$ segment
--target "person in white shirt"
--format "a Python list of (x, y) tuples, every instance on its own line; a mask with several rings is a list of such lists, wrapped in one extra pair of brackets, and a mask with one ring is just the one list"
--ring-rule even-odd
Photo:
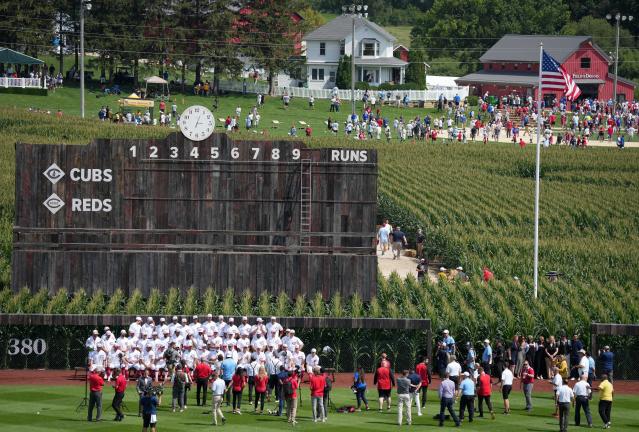
[(510, 414), (509, 394), (511, 392), (514, 379), (513, 368), (514, 370), (514, 363), (508, 362), (506, 368), (502, 372), (500, 381), (501, 385), (502, 394), (504, 405), (504, 414)]
[(129, 334), (129, 336), (127, 340), (127, 350), (128, 352), (132, 351), (138, 344), (139, 339), (134, 333), (132, 329)]
[(577, 369), (578, 375), (581, 379), (584, 375), (587, 379), (589, 371), (589, 361), (586, 355), (585, 349), (584, 351), (583, 349), (579, 351), (579, 355), (580, 357), (579, 362), (577, 365), (573, 366), (573, 369)]
[(291, 333), (290, 335), (291, 329), (286, 328), (284, 332), (285, 334), (281, 339), (281, 343), (284, 345), (289, 346), (289, 343), (291, 339)]
[(167, 333), (169, 333), (169, 329), (167, 325), (166, 324), (166, 320), (163, 316), (161, 319), (160, 317), (160, 323), (157, 329), (158, 333), (158, 335), (162, 335), (166, 332)]
[(460, 377), (462, 369), (460, 364), (456, 360), (456, 356), (452, 355), (450, 357), (450, 362), (446, 368), (446, 372), (449, 376), (450, 380), (454, 382), (456, 391), (459, 388)]
[(557, 398), (558, 390), (561, 386), (563, 383), (562, 377), (559, 373), (559, 368), (554, 366), (552, 370), (554, 375), (553, 376), (552, 382), (553, 386), (553, 390), (555, 397), (555, 411), (553, 415), (553, 416), (557, 417), (559, 414), (559, 409), (558, 402)]
[(145, 349), (142, 353), (141, 360), (144, 365), (144, 368), (154, 372), (155, 376), (155, 381), (158, 382), (158, 372), (155, 364), (156, 360), (156, 356), (152, 344), (147, 344)]
[(166, 375), (167, 370), (166, 361), (164, 354), (166, 350), (167, 346), (164, 341), (159, 341), (156, 345), (154, 353), (155, 355), (155, 366), (156, 374), (159, 374), (159, 372), (163, 372)]
[(129, 333), (133, 332), (133, 336), (139, 337), (141, 329), (142, 318), (139, 316), (137, 316), (135, 322), (130, 324), (129, 329)]
[(141, 333), (146, 334), (148, 338), (149, 337), (151, 336), (155, 328), (155, 324), (153, 318), (151, 317), (147, 317), (147, 322), (141, 326)]
[(306, 358), (305, 353), (301, 351), (299, 346), (296, 345), (292, 354), (294, 363), (295, 364), (295, 368), (299, 368), (301, 370), (304, 364), (305, 358)]
[(592, 418), (589, 405), (589, 400), (592, 392), (591, 387), (587, 381), (589, 376), (583, 374), (581, 378), (575, 385), (573, 389), (576, 403), (575, 410), (575, 426), (580, 426), (580, 413), (583, 408), (589, 428), (592, 428)]
[(199, 322), (199, 318), (197, 315), (193, 315), (192, 318), (192, 323), (188, 325), (191, 329), (193, 334), (196, 334), (201, 326), (201, 323)]
[(277, 318), (275, 316), (271, 316), (270, 318), (270, 322), (266, 324), (267, 334), (270, 340), (271, 336), (272, 338), (272, 333), (276, 331), (275, 335), (278, 336), (283, 329), (281, 325), (277, 322)]
[(95, 355), (94, 356), (92, 365), (102, 369), (103, 371), (106, 369), (107, 363), (107, 353), (102, 342), (97, 342), (99, 343), (95, 346), (97, 347), (97, 351)]
[(140, 371), (143, 371), (145, 366), (140, 364), (141, 354), (140, 347), (136, 346), (128, 353), (126, 358), (129, 365), (129, 370), (133, 372), (135, 378)]
[(86, 340), (85, 345), (89, 352), (88, 354), (89, 360), (89, 364), (92, 364), (92, 361), (96, 354), (98, 349), (97, 344), (102, 342), (99, 337), (99, 333), (97, 329), (95, 329), (90, 337)]
[(251, 344), (254, 349), (260, 348), (261, 350), (265, 350), (265, 349), (267, 345), (267, 341), (263, 336), (261, 331), (257, 331), (255, 336)]
[(228, 338), (234, 338), (239, 332), (238, 328), (234, 323), (234, 319), (235, 318), (231, 317), (228, 319), (228, 323), (225, 329), (226, 334)]
[(170, 336), (173, 337), (175, 332), (176, 327), (177, 328), (181, 328), (181, 324), (178, 321), (178, 317), (173, 315), (171, 324), (168, 325)]
[(128, 340), (126, 330), (121, 330), (120, 335), (115, 341), (121, 349), (126, 350), (128, 349)]
[(192, 334), (192, 328), (188, 325), (188, 321), (186, 318), (182, 318), (181, 323), (182, 330), (182, 334), (185, 338), (187, 334)]
[(213, 424), (217, 426), (218, 424), (218, 416), (224, 424), (226, 420), (222, 412), (221, 407), (224, 396), (226, 389), (226, 384), (224, 380), (214, 371), (212, 374), (212, 379), (213, 379), (211, 387), (213, 399), (212, 406)]
[(261, 331), (263, 335), (267, 335), (267, 329), (263, 322), (263, 319), (259, 316), (256, 321), (256, 325), (252, 327), (252, 334), (254, 335), (259, 331)]
[(182, 355), (182, 359), (189, 368), (192, 371), (195, 365), (195, 361), (198, 357), (196, 352), (195, 351), (191, 349), (191, 344), (186, 344), (183, 351)]
[(307, 373), (311, 374), (313, 370), (316, 366), (319, 367), (319, 357), (316, 353), (316, 349), (312, 347), (310, 354), (306, 356), (306, 367)]
[(557, 397), (559, 408), (559, 420), (560, 432), (567, 432), (568, 428), (568, 422), (570, 411), (570, 406), (572, 402), (574, 405), (574, 395), (573, 391), (567, 384), (567, 380), (563, 378), (563, 383), (559, 388), (557, 392)]
[(252, 327), (248, 322), (248, 317), (244, 316), (241, 321), (242, 321), (240, 325), (238, 327), (239, 334), (242, 335), (245, 331), (249, 336), (251, 333)]
[(218, 320), (217, 324), (218, 332), (222, 337), (225, 333), (226, 329), (226, 323), (223, 315), (218, 315)]
[(101, 338), (103, 343), (109, 343), (111, 346), (115, 341), (115, 337), (111, 332), (109, 327), (105, 327), (104, 329), (104, 333)]
[(241, 337), (237, 340), (236, 345), (237, 349), (243, 351), (243, 349), (248, 347), (251, 345), (251, 341), (248, 338), (248, 333), (246, 330), (242, 330)]
[(294, 350), (297, 345), (300, 349), (303, 349), (304, 344), (303, 343), (299, 338), (295, 336), (295, 330), (290, 329), (290, 339), (288, 343), (289, 348), (292, 352)]

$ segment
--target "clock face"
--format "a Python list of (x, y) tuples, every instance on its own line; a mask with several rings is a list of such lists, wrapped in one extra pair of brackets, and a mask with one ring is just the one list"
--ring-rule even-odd
[(195, 105), (185, 109), (180, 118), (179, 125), (182, 132), (185, 137), (193, 141), (201, 141), (209, 137), (213, 133), (214, 127), (214, 117), (210, 110), (203, 106)]

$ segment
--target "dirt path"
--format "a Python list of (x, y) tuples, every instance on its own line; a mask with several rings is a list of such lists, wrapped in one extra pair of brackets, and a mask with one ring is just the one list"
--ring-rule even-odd
[[(382, 256), (381, 251), (378, 247), (377, 251), (378, 267), (382, 274), (387, 277), (394, 271), (398, 274), (400, 278), (405, 279), (408, 274), (413, 274), (416, 278), (416, 268), (418, 261), (417, 259), (411, 257), (403, 256), (397, 260), (393, 260), (392, 252), (387, 252)], [(437, 282), (437, 278), (436, 269), (430, 268), (428, 270), (428, 274), (432, 282)]]

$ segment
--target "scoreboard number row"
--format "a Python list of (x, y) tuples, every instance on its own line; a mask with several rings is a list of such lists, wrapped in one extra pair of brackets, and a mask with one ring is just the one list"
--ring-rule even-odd
[[(188, 157), (192, 159), (209, 158), (215, 160), (220, 158), (220, 151), (219, 147), (211, 147), (209, 154), (200, 151), (199, 147), (194, 147), (189, 151), (184, 150), (184, 154), (188, 153)], [(257, 161), (262, 153), (268, 154), (268, 151), (262, 152), (262, 149), (258, 147), (252, 147), (250, 150), (249, 158)], [(180, 155), (180, 148), (173, 146), (169, 148), (168, 159), (178, 159)], [(159, 151), (157, 146), (150, 146), (148, 149), (148, 157), (151, 159), (159, 159)], [(272, 148), (269, 155), (270, 160), (280, 160), (283, 152), (277, 148)], [(241, 155), (239, 147), (233, 147), (230, 152), (231, 159), (239, 159)], [(290, 156), (292, 160), (299, 160), (301, 156), (301, 149), (292, 149)], [(131, 157), (136, 158), (138, 155), (137, 146), (131, 146), (129, 150)]]

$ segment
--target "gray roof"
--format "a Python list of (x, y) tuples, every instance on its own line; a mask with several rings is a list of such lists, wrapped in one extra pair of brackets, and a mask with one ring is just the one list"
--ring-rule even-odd
[[(617, 78), (619, 82), (636, 87), (637, 85), (637, 83), (631, 80), (623, 78), (619, 76)], [(608, 73), (607, 75), (609, 78), (614, 80), (614, 76), (616, 76), (612, 73)]]
[[(499, 61), (539, 63), (539, 42), (543, 43), (544, 49), (561, 64), (585, 42), (592, 42), (591, 36), (558, 36), (536, 35), (515, 35), (512, 34), (504, 36), (479, 58), (481, 62)], [(591, 44), (608, 62), (609, 59), (605, 52), (595, 44)]]
[(367, 58), (363, 58), (355, 57), (355, 65), (361, 65), (384, 66), (395, 66), (399, 67), (408, 65), (408, 63), (398, 58), (394, 57), (387, 57)]
[[(305, 35), (303, 40), (342, 40), (352, 34), (352, 15), (341, 15), (322, 26)], [(366, 26), (379, 33), (392, 42), (396, 41), (395, 37), (389, 33), (383, 28), (371, 21), (363, 17), (355, 16), (355, 25), (356, 29)]]
[(457, 79), (454, 81), (459, 85), (467, 85), (477, 83), (483, 84), (487, 83), (508, 84), (525, 85), (535, 86), (538, 82), (538, 74), (506, 73), (487, 71), (481, 70), (481, 71), (464, 76)]

